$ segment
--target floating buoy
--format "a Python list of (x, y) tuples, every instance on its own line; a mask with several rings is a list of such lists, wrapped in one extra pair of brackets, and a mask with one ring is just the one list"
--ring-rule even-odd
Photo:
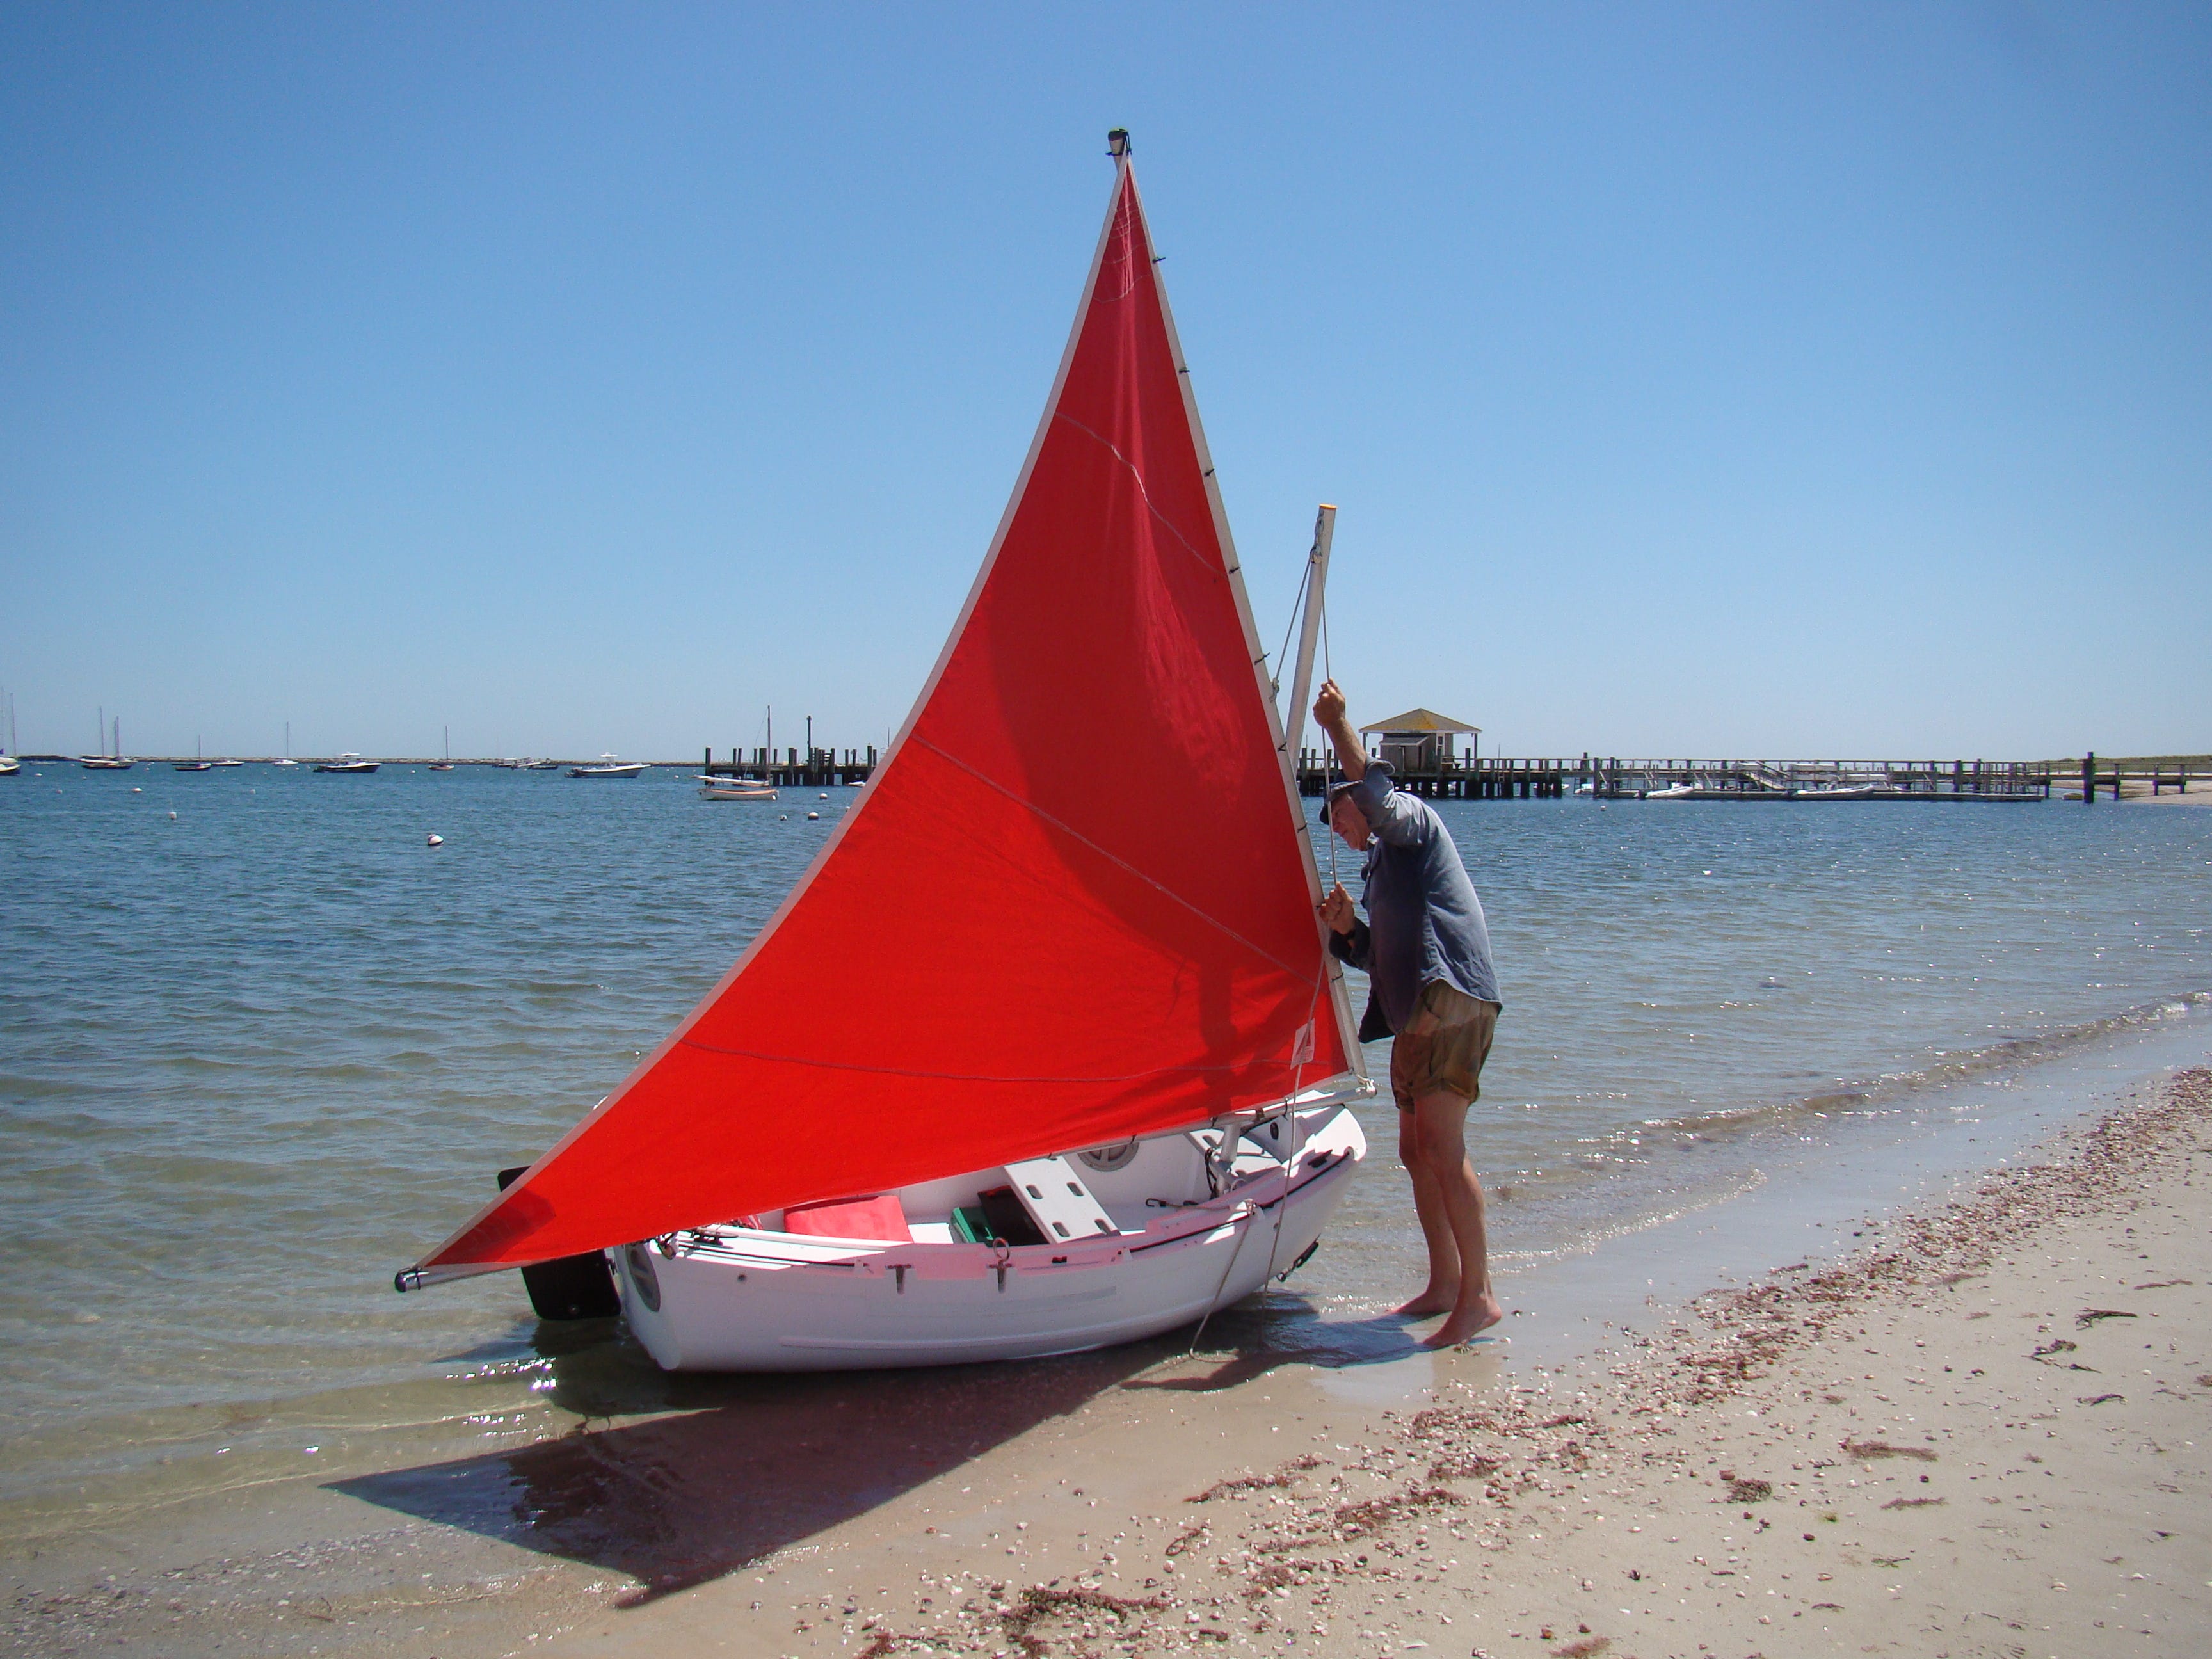
[(808, 821), (817, 821), (820, 817), (819, 811), (809, 811), (806, 815)]
[(168, 812), (167, 817), (170, 821), (176, 821), (177, 817), (177, 813), (173, 810)]
[(444, 845), (444, 838), (434, 832), (428, 835), (427, 839), (427, 845), (430, 848), (436, 848)]
[(143, 793), (142, 787), (132, 786), (130, 793)]
[(818, 795), (818, 799), (827, 800), (829, 798), (827, 792), (821, 792)]

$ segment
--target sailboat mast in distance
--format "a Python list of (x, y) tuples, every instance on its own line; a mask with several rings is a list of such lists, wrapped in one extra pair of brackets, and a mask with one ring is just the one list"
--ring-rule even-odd
[[(1115, 131), (1114, 185), (1066, 345), (1008, 504), (955, 625), (902, 727), (803, 878), (724, 980), (583, 1121), (401, 1280), (406, 1284), (568, 1256), (816, 1200), (843, 1199), (1279, 1108), (1300, 1091), (1362, 1070), (1336, 964), (1321, 937), (1319, 879), (1278, 712), (1129, 157), (1127, 133)], [(821, 995), (823, 963), (842, 963), (843, 1006), (869, 1008), (867, 1020), (836, 1017)], [(1206, 800), (1205, 834), (1160, 803), (1161, 790)]]

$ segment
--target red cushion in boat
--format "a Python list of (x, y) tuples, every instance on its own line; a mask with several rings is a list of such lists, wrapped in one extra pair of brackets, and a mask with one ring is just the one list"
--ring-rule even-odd
[(793, 1234), (854, 1239), (910, 1242), (912, 1237), (899, 1197), (895, 1193), (874, 1196), (813, 1203), (788, 1207), (785, 1212), (784, 1231)]

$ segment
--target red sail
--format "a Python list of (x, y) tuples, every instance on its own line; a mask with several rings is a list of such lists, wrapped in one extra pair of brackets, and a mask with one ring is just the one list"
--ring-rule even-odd
[(1348, 1069), (1352, 1049), (1315, 917), (1319, 895), (1261, 661), (1133, 177), (1124, 162), (1058, 384), (999, 533), (955, 631), (906, 727), (811, 872), (724, 981), (597, 1110), (422, 1266), (427, 1274), (569, 1255), (799, 1202), (855, 1194), (1147, 1133), (1275, 1100)]

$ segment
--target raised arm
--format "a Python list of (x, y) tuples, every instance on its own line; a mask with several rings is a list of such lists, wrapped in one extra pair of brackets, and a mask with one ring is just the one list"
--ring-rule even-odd
[(1318, 693), (1313, 712), (1316, 721), (1330, 739), (1337, 755), (1339, 764), (1347, 781), (1358, 782), (1365, 778), (1369, 762), (1358, 733), (1350, 726), (1344, 694), (1332, 678), (1325, 681)]

